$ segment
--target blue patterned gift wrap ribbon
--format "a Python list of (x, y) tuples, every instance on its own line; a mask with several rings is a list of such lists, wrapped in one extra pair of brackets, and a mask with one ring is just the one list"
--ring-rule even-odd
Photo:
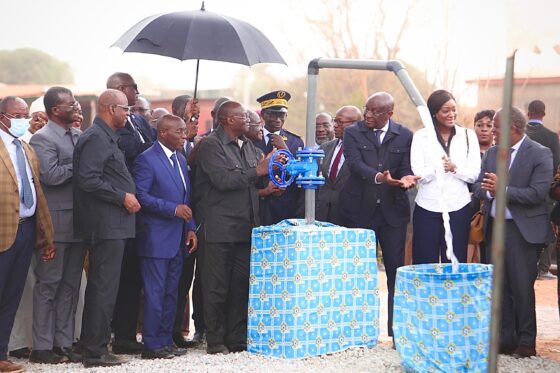
[(290, 219), (271, 226), (253, 228), (252, 237), (248, 315), (248, 352), (270, 356), (293, 359), (322, 355), (344, 350), (354, 346), (374, 346), (377, 342), (379, 331), (379, 292), (377, 276), (376, 245), (375, 234), (372, 230), (343, 228), (329, 223), (318, 222), (307, 226), (305, 220)]
[(460, 264), (458, 272), (453, 274), (451, 264), (425, 264), (401, 267), (397, 271), (394, 304), (394, 315), (393, 328), (396, 347), (406, 371), (427, 372), (486, 372), (489, 346), (489, 330), (491, 311), (492, 266), (483, 264)]

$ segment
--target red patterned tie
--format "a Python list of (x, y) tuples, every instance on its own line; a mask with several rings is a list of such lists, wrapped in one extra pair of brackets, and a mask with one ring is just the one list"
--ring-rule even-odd
[(340, 162), (343, 152), (343, 148), (342, 144), (341, 144), (338, 152), (332, 164), (331, 168), (329, 172), (329, 180), (333, 182), (336, 180), (337, 175)]

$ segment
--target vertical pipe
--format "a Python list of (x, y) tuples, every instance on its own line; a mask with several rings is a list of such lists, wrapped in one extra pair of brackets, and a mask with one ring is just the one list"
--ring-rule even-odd
[(512, 56), (507, 59), (506, 66), (506, 71), (504, 81), (503, 101), (502, 110), (500, 116), (500, 137), (498, 147), (497, 172), (498, 184), (498, 189), (496, 192), (496, 215), (493, 223), (492, 248), (491, 246), (494, 269), (493, 274), (490, 337), (490, 347), (488, 363), (488, 372), (493, 373), (497, 372), (499, 345), (500, 347), (501, 307), (501, 301), (503, 289), (504, 260), (505, 242), (505, 219), (506, 197), (506, 186), (508, 178), (510, 151), (510, 141), (511, 113), (513, 90), (515, 51)]
[[(311, 61), (308, 71), (307, 108), (306, 131), (306, 147), (312, 148), (315, 144), (315, 114), (318, 73), (319, 69), (312, 67), (315, 61)], [(311, 189), (305, 189), (305, 218), (307, 224), (314, 224), (315, 220), (315, 190), (310, 188)]]
[[(195, 85), (194, 89), (194, 93), (193, 98), (196, 99), (197, 97), (197, 88), (198, 84), (199, 68), (199, 64), (200, 60), (198, 59), (197, 58), (196, 70)], [(202, 7), (204, 7), (204, 3), (203, 1)]]

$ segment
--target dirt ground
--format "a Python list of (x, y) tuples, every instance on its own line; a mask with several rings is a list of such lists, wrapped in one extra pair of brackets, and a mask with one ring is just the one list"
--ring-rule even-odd
[(537, 337), (537, 351), (539, 355), (558, 361), (560, 361), (560, 321), (558, 309), (557, 284), (557, 280), (537, 280), (535, 285), (537, 316), (537, 326), (538, 330)]

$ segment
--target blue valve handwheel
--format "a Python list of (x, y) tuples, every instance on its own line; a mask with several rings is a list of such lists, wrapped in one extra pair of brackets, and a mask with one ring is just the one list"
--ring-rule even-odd
[[(295, 158), (293, 156), (288, 150), (281, 149), (274, 152), (271, 157), (269, 165), (269, 177), (273, 184), (281, 188), (285, 188), (289, 186), (293, 181), (297, 175), (290, 175), (289, 179), (286, 179), (287, 173), (286, 174), (287, 163)], [(288, 162), (284, 163), (275, 160), (280, 155), (285, 155)], [(276, 171), (280, 171), (280, 175), (275, 174)], [(276, 177), (279, 177), (280, 180), (277, 180)], [(276, 166), (277, 170), (274, 169)]]

